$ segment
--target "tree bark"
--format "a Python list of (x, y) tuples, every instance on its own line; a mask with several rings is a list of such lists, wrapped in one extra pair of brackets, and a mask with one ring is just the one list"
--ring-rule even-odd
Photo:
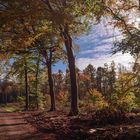
[(7, 106), (7, 92), (5, 92), (5, 103)]
[(72, 39), (69, 33), (68, 28), (66, 25), (63, 32), (62, 30), (62, 34), (64, 39), (65, 46), (67, 51), (68, 63), (70, 73), (71, 89), (71, 106), (70, 115), (77, 115), (78, 113), (78, 90), (77, 83), (76, 74), (75, 63), (75, 59), (72, 48)]
[(40, 58), (40, 54), (39, 53), (37, 60), (37, 62), (36, 67), (37, 65), (36, 74), (36, 101), (37, 111), (39, 109), (38, 96), (38, 82), (40, 81), (38, 81), (39, 67)]
[(51, 106), (50, 111), (55, 111), (56, 109), (55, 99), (54, 86), (52, 75), (52, 53), (50, 49), (50, 54), (49, 59), (47, 56), (46, 60), (48, 72), (48, 77), (49, 89), (51, 101)]
[(25, 59), (24, 73), (25, 75), (25, 98), (26, 96), (25, 102), (26, 106), (25, 104), (25, 109), (28, 110), (29, 108), (29, 99), (28, 86), (28, 76), (27, 67), (27, 63)]

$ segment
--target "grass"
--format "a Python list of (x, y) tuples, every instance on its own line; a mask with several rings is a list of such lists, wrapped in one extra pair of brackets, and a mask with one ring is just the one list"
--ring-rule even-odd
[(4, 104), (0, 105), (2, 109), (8, 112), (21, 112), (22, 110), (22, 109), (19, 104), (15, 103), (11, 103), (6, 105)]

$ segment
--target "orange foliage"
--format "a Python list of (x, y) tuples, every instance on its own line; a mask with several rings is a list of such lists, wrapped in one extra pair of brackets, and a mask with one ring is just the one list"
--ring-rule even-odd
[(98, 91), (95, 89), (90, 89), (89, 92), (90, 95), (93, 96), (98, 97), (102, 97), (102, 94)]
[(35, 76), (32, 74), (28, 74), (28, 77), (29, 81), (34, 81), (35, 80)]
[(90, 76), (86, 74), (80, 73), (78, 73), (78, 76), (79, 80), (84, 81), (91, 80)]
[(61, 100), (61, 99), (65, 98), (65, 93), (62, 91), (60, 91), (57, 96), (57, 98)]

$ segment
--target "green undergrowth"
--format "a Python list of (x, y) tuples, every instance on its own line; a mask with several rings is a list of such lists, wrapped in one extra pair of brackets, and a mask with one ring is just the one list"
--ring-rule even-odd
[(21, 106), (18, 104), (9, 104), (5, 105), (4, 104), (0, 105), (0, 106), (4, 111), (9, 112), (22, 112), (23, 111), (23, 107), (22, 109)]

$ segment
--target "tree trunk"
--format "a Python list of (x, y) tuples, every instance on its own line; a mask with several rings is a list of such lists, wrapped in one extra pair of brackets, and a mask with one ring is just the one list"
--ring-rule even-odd
[(5, 92), (5, 105), (7, 105), (7, 92)]
[(25, 59), (24, 73), (25, 75), (25, 95), (26, 99), (25, 102), (26, 106), (25, 104), (25, 109), (28, 110), (29, 106), (29, 99), (28, 86), (28, 81), (27, 68), (27, 63)]
[(5, 103), (5, 97), (4, 90), (2, 90), (2, 103)]
[(54, 87), (52, 76), (52, 72), (51, 65), (50, 63), (48, 66), (48, 79), (50, 94), (51, 102), (51, 106), (50, 111), (55, 111), (56, 109), (55, 104), (55, 100)]
[(50, 49), (50, 54), (49, 59), (47, 56), (46, 60), (48, 72), (48, 79), (49, 87), (51, 102), (51, 106), (50, 111), (55, 111), (56, 109), (55, 99), (54, 86), (52, 75), (52, 66), (51, 68), (52, 62), (52, 53)]
[(36, 94), (36, 103), (37, 111), (39, 109), (38, 96), (38, 79), (39, 69), (40, 55), (39, 53), (38, 57), (37, 62), (36, 66), (37, 64), (36, 75), (36, 86), (35, 84), (36, 88), (36, 92), (35, 90)]
[(71, 106), (70, 115), (77, 115), (78, 113), (78, 92), (77, 83), (76, 74), (75, 63), (75, 59), (72, 49), (72, 40), (71, 36), (70, 36), (68, 31), (68, 27), (66, 26), (64, 30), (63, 32), (62, 30), (62, 34), (64, 39), (65, 45), (67, 52), (68, 62), (70, 74), (71, 88)]

